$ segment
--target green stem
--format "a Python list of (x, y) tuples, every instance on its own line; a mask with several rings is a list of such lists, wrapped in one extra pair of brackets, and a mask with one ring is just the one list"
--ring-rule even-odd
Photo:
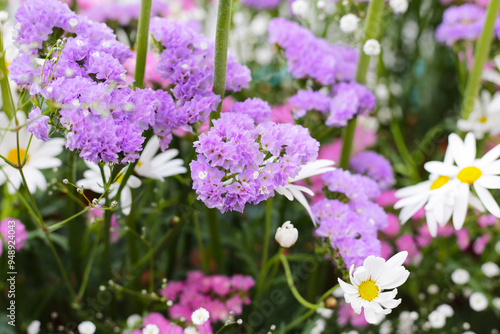
[(77, 298), (77, 302), (81, 301), (86, 289), (90, 275), (92, 267), (95, 257), (97, 253), (99, 237), (96, 237), (92, 250), (83, 275), (82, 283), (79, 290)]
[[(56, 230), (57, 230), (63, 226), (67, 223), (79, 216), (85, 213), (91, 209), (91, 207), (86, 207), (85, 209), (64, 220), (60, 222), (56, 223), (52, 225), (48, 226), (48, 232), (53, 232)], [(80, 240), (82, 235), (83, 234), (79, 234)], [(74, 225), (76, 224), (71, 224), (68, 226)], [(84, 226), (84, 224), (80, 224), (83, 226)]]
[(16, 110), (14, 104), (11, 92), (10, 87), (8, 76), (8, 72), (5, 63), (5, 54), (3, 46), (3, 31), (0, 31), (0, 82), (2, 98), (4, 107), (4, 111), (5, 111), (9, 119), (12, 119)]
[[(135, 236), (131, 233), (130, 232), (127, 236), (127, 241), (129, 254), (130, 264), (131, 266), (137, 262), (139, 257), (137, 245)], [(136, 224), (135, 218), (134, 211), (130, 211), (132, 212), (126, 217), (126, 225), (130, 231), (136, 232), (137, 235), (136, 227), (137, 229)]]
[[(359, 84), (366, 84), (366, 76), (369, 66), (371, 58), (363, 52), (362, 48), (367, 41), (378, 37), (380, 30), (380, 25), (384, 4), (384, 0), (372, 0), (369, 5), (368, 10), (365, 28), (365, 34), (361, 46), (355, 79)], [(356, 128), (357, 117), (355, 115), (348, 123), (346, 127), (343, 131), (343, 143), (339, 166), (344, 169), (347, 169), (349, 165), (349, 161), (352, 149), (355, 130)]]
[(391, 131), (398, 150), (406, 165), (410, 170), (410, 175), (414, 182), (418, 183), (420, 181), (420, 177), (416, 168), (415, 163), (412, 156), (407, 147), (399, 125), (399, 121), (393, 113), (390, 125)]
[(214, 73), (213, 92), (221, 97), (221, 100), (218, 107), (217, 112), (212, 113), (212, 119), (219, 119), (222, 106), (222, 102), (225, 93), (227, 61), (229, 31), (230, 27), (231, 15), (232, 0), (219, 0), (217, 20), (215, 45), (214, 64)]
[(201, 235), (201, 231), (198, 217), (196, 211), (193, 215), (193, 221), (195, 229), (195, 234), (197, 241), (199, 251), (201, 260), (202, 268), (204, 273), (207, 274), (209, 273), (209, 261), (206, 255), (205, 249)]
[(223, 268), (223, 254), (220, 235), (220, 231), (219, 224), (217, 218), (217, 212), (213, 209), (207, 209), (207, 214), (211, 245), (210, 243), (212, 257), (214, 258), (217, 268), (218, 272), (221, 272)]
[(261, 295), (263, 286), (268, 267), (267, 265), (268, 257), (268, 253), (270, 234), (271, 221), (272, 203), (273, 198), (271, 196), (267, 201), (265, 219), (265, 230), (263, 250), (262, 254), (262, 258), (261, 269), (258, 281), (257, 292), (257, 296)]
[(294, 284), (292, 275), (288, 261), (285, 255), (281, 254), (280, 253), (279, 257), (283, 265), (285, 272), (288, 285), (292, 293), (298, 302), (303, 305), (303, 306), (312, 310), (314, 310), (320, 308), (320, 305), (316, 304), (313, 304), (305, 300), (300, 294), (296, 288)]
[(461, 118), (466, 119), (468, 118), (474, 107), (474, 102), (480, 88), (481, 76), (485, 65), (488, 59), (496, 20), (500, 9), (500, 0), (490, 0), (487, 10), (486, 18), (482, 32), (476, 45), (474, 56), (474, 64), (466, 85), (461, 115)]
[(142, 88), (144, 87), (144, 77), (148, 45), (149, 33), (149, 28), (151, 13), (151, 8), (152, 0), (141, 0), (140, 14), (139, 18), (137, 36), (137, 52), (136, 57), (135, 78), (135, 87)]

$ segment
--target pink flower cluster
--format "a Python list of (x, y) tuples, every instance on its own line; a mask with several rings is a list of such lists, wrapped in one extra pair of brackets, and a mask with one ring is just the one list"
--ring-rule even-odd
[[(142, 327), (146, 327), (146, 326), (151, 324), (157, 326), (159, 330), (159, 334), (183, 334), (184, 332), (182, 327), (166, 319), (162, 314), (158, 313), (151, 313), (143, 319)], [(143, 334), (143, 330), (137, 329), (130, 334)], [(211, 331), (207, 331), (207, 334), (211, 334)]]
[(220, 275), (206, 276), (200, 271), (192, 271), (187, 274), (187, 281), (169, 281), (165, 289), (161, 292), (167, 300), (172, 300), (174, 304), (169, 310), (169, 315), (171, 319), (179, 319), (184, 318), (190, 323), (192, 313), (199, 308), (202, 307), (209, 311), (210, 315), (210, 321), (212, 324), (222, 321), (226, 321), (229, 317), (229, 312), (233, 311), (235, 316), (240, 315), (244, 304), (249, 304), (248, 291), (254, 286), (255, 282), (251, 276), (235, 275), (231, 277)]
[[(7, 217), (0, 222), (0, 233), (7, 243), (10, 240), (9, 235), (16, 236), (15, 237), (15, 249), (18, 251), (23, 248), (25, 244), (28, 237), (28, 233), (25, 227), (20, 220), (8, 217)], [(2, 253), (2, 238), (0, 238), (0, 256)], [(14, 226), (13, 230), (15, 233), (13, 234), (12, 232), (9, 234), (10, 226)], [(16, 225), (9, 224), (9, 221), (14, 221)]]

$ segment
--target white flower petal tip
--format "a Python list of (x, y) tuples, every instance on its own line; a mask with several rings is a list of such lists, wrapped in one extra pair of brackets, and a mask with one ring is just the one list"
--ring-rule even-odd
[(291, 221), (286, 221), (282, 226), (278, 228), (275, 235), (275, 239), (281, 247), (285, 248), (289, 248), (293, 246), (296, 242), (298, 238), (298, 230), (289, 222)]
[(345, 301), (350, 304), (354, 311), (359, 314), (363, 308), (366, 321), (372, 324), (378, 323), (382, 317), (388, 314), (401, 303), (401, 299), (395, 299), (397, 292), (396, 288), (404, 283), (408, 278), (410, 273), (402, 265), (409, 254), (405, 251), (396, 254), (387, 261), (380, 257), (370, 256), (364, 260), (363, 265), (354, 270), (354, 266), (351, 267), (349, 273), (351, 284), (345, 282), (339, 278), (338, 283), (344, 294)]

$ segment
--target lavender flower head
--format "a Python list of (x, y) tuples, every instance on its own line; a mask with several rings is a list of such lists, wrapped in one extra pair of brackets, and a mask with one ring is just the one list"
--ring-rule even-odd
[(41, 115), (41, 111), (39, 107), (35, 107), (29, 114), (28, 123), (28, 131), (34, 134), (36, 138), (45, 141), (49, 140), (48, 133), (48, 126), (49, 116)]
[(319, 225), (316, 231), (316, 235), (320, 237), (326, 238), (330, 241), (332, 248), (338, 252), (345, 264), (349, 267), (353, 264), (357, 265), (361, 265), (364, 259), (370, 255), (380, 256), (381, 245), (377, 237), (377, 229), (375, 225), (367, 219), (367, 217), (359, 214), (348, 205), (337, 200), (323, 199), (316, 203), (311, 208)]
[(389, 189), (395, 182), (393, 169), (389, 161), (381, 155), (372, 151), (364, 151), (353, 156), (350, 162), (350, 166), (353, 171), (357, 173), (366, 175), (377, 182), (381, 191)]
[(303, 165), (317, 158), (319, 143), (311, 137), (307, 129), (300, 126), (289, 124), (277, 124), (269, 122), (255, 126), (254, 121), (248, 115), (241, 113), (228, 112), (222, 114), (220, 119), (213, 121), (213, 126), (208, 133), (201, 135), (195, 145), (198, 154), (197, 159), (190, 164), (193, 187), (198, 195), (198, 199), (203, 201), (210, 208), (218, 208), (222, 213), (233, 210), (243, 212), (246, 203), (256, 204), (274, 195), (275, 189), (286, 184), (288, 179), (296, 176)]
[(288, 69), (293, 76), (297, 78), (304, 78), (308, 77), (316, 79), (320, 84), (327, 85), (336, 83), (338, 81), (352, 81), (354, 78), (358, 55), (356, 50), (347, 46), (329, 44), (326, 40), (317, 37), (310, 31), (302, 27), (297, 23), (281, 18), (275, 18), (269, 22), (269, 42), (277, 45), (284, 50), (285, 56), (287, 60)]
[(342, 170), (340, 168), (323, 174), (322, 178), (325, 183), (325, 185), (330, 192), (343, 194), (350, 200), (373, 200), (380, 195), (380, 190), (377, 183), (369, 177), (357, 174), (352, 174), (348, 171)]
[(292, 106), (292, 110), (293, 116), (297, 119), (305, 116), (306, 112), (310, 110), (315, 110), (325, 114), (330, 110), (331, 98), (320, 92), (309, 90), (298, 90), (296, 95), (295, 95), (288, 99)]
[(460, 40), (467, 40), (472, 41), (478, 38), (482, 30), (483, 24), (484, 26), (485, 13), (484, 9), (473, 4), (462, 4), (464, 5), (450, 7), (444, 12), (443, 21), (436, 29), (436, 39), (441, 42), (451, 46), (456, 42)]
[(246, 6), (251, 7), (258, 10), (264, 10), (276, 8), (280, 4), (280, 0), (242, 0), (241, 3)]
[(238, 102), (227, 112), (243, 113), (249, 116), (254, 122), (258, 124), (270, 121), (272, 112), (271, 108), (267, 102), (262, 100), (258, 98), (250, 98), (242, 102)]

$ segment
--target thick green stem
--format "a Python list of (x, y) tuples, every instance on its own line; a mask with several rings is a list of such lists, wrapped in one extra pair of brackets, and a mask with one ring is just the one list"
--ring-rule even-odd
[(264, 282), (268, 267), (267, 265), (268, 257), (268, 253), (270, 233), (271, 220), (272, 202), (272, 196), (267, 201), (265, 219), (265, 232), (263, 250), (262, 254), (262, 258), (261, 269), (258, 281), (257, 290), (257, 297), (262, 293), (262, 289), (264, 285)]
[[(69, 239), (69, 246), (71, 262), (76, 278), (80, 281), (82, 278), (83, 273), (81, 264), (82, 264), (81, 258), (82, 240), (81, 236), (83, 235), (85, 228), (85, 224), (75, 222), (68, 225)], [(68, 151), (68, 155), (67, 178), (70, 183), (76, 183), (76, 153)], [(72, 215), (72, 219), (77, 218), (80, 213), (77, 214), (75, 202), (68, 196), (66, 199), (66, 206), (68, 214)], [(51, 226), (51, 231), (53, 231), (55, 227)]]
[(149, 33), (149, 29), (151, 13), (151, 8), (152, 0), (141, 0), (140, 16), (139, 17), (137, 37), (137, 52), (136, 57), (135, 78), (135, 87), (142, 88), (144, 87), (144, 77), (148, 45)]
[(219, 119), (222, 106), (222, 101), (224, 97), (225, 91), (228, 45), (229, 33), (231, 14), (232, 0), (219, 0), (217, 20), (215, 45), (214, 64), (214, 75), (213, 92), (221, 97), (221, 101), (216, 112), (212, 113), (212, 119)]
[(207, 209), (207, 214), (211, 245), (210, 243), (211, 253), (213, 258), (216, 264), (218, 272), (223, 272), (223, 251), (221, 243), (220, 232), (219, 224), (217, 218), (217, 212), (213, 209)]
[[(371, 58), (363, 52), (362, 48), (368, 40), (377, 38), (380, 32), (380, 24), (382, 16), (384, 4), (384, 0), (372, 0), (369, 5), (368, 10), (365, 28), (365, 33), (360, 52), (355, 79), (359, 84), (366, 84), (366, 76), (369, 66)], [(357, 117), (355, 115), (348, 123), (343, 132), (343, 143), (339, 166), (344, 169), (347, 169), (349, 165), (349, 161), (352, 149), (355, 130), (356, 128)]]
[(461, 115), (461, 118), (466, 119), (468, 118), (474, 107), (474, 102), (480, 88), (481, 76), (485, 65), (489, 56), (495, 24), (500, 8), (500, 0), (490, 0), (487, 10), (486, 18), (482, 32), (476, 45), (474, 56), (474, 64), (468, 79), (465, 91)]
[(3, 103), (3, 108), (10, 120), (13, 116), (16, 109), (14, 105), (9, 83), (8, 74), (5, 61), (5, 54), (3, 46), (3, 29), (0, 29), (0, 81), (1, 91)]

